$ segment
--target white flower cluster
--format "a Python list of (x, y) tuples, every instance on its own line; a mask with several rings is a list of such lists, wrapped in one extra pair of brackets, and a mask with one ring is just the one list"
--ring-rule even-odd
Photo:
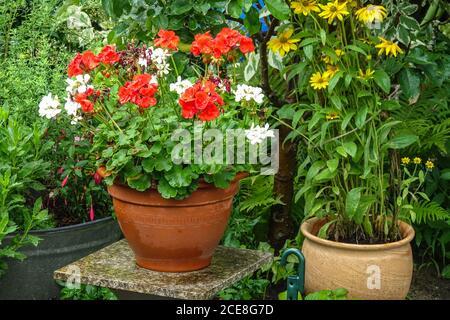
[(237, 102), (241, 102), (242, 100), (249, 101), (253, 100), (254, 101), (258, 104), (262, 103), (264, 98), (264, 94), (262, 93), (262, 89), (258, 87), (254, 87), (244, 84), (239, 84), (236, 89), (234, 93), (235, 95), (235, 101)]
[(145, 69), (148, 65), (148, 61), (147, 56), (149, 56), (152, 63), (154, 63), (157, 69), (157, 76), (167, 75), (170, 70), (169, 66), (168, 59), (171, 55), (169, 51), (165, 49), (160, 48), (156, 48), (150, 47), (146, 53), (146, 56), (141, 56), (138, 60), (138, 64)]
[(274, 131), (270, 129), (269, 128), (269, 124), (265, 124), (264, 128), (259, 126), (259, 125), (255, 126), (252, 122), (251, 128), (246, 130), (245, 131), (246, 137), (250, 142), (253, 145), (262, 143), (266, 138), (274, 138)]
[(78, 93), (84, 93), (86, 92), (88, 88), (92, 88), (93, 87), (87, 84), (90, 80), (90, 76), (87, 74), (84, 75), (79, 75), (74, 78), (68, 78), (66, 81), (68, 85), (66, 88), (66, 90), (70, 95), (74, 95)]
[(177, 80), (175, 83), (171, 83), (169, 87), (170, 87), (170, 91), (175, 92), (180, 96), (189, 88), (193, 86), (192, 82), (186, 79), (184, 80), (183, 81), (179, 75), (177, 78)]
[(44, 96), (39, 104), (39, 115), (48, 119), (50, 119), (56, 117), (61, 111), (60, 106), (60, 102), (57, 96), (53, 96), (50, 92), (47, 96)]

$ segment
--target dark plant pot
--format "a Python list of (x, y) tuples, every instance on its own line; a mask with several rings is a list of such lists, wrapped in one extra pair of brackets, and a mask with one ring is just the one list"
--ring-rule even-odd
[[(31, 300), (38, 300), (59, 299), (60, 286), (55, 283), (53, 276), (53, 272), (59, 268), (64, 266), (102, 248), (119, 240), (123, 236), (116, 220), (111, 217), (107, 217), (91, 222), (64, 227), (44, 230), (31, 231), (32, 234), (42, 239), (37, 247), (29, 246), (20, 249), (27, 257), (24, 261), (9, 260), (7, 273), (0, 280), (0, 300), (14, 300), (18, 299)], [(7, 236), (5, 242), (9, 241)]]

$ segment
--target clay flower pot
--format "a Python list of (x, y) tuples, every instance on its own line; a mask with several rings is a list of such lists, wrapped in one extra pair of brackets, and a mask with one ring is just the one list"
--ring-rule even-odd
[(113, 199), (113, 203), (120, 227), (131, 248), (135, 252), (136, 263), (141, 267), (157, 271), (172, 272), (183, 272), (197, 270), (207, 267), (210, 263), (212, 256), (222, 237), (228, 222), (231, 213), (233, 198), (239, 188), (239, 181), (245, 175), (238, 175), (228, 189), (220, 189), (210, 184), (200, 183), (199, 188), (186, 199), (180, 200), (162, 198), (154, 188), (140, 192), (123, 185), (115, 184), (107, 188)]
[(385, 244), (363, 245), (341, 243), (322, 239), (316, 236), (320, 228), (326, 221), (312, 218), (302, 224), (301, 231), (306, 238), (303, 244), (302, 251), (305, 257), (305, 289), (308, 293), (327, 289), (346, 288), (349, 292), (349, 298), (360, 299), (404, 299), (409, 291), (412, 277), (413, 265), (413, 258), (410, 244), (415, 234), (414, 229), (409, 225), (403, 222), (399, 223), (403, 239), (399, 241)]

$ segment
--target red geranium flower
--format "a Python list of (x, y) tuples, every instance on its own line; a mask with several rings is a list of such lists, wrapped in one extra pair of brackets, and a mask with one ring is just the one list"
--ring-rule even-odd
[(240, 40), (239, 44), (239, 48), (242, 53), (244, 54), (255, 51), (255, 47), (251, 38), (247, 37), (242, 37)]
[(196, 56), (200, 55), (201, 54), (212, 54), (213, 52), (213, 37), (211, 36), (209, 31), (203, 34), (199, 34), (195, 35), (195, 39), (192, 44), (191, 48), (191, 52)]
[(94, 89), (90, 88), (88, 88), (85, 93), (80, 93), (75, 96), (74, 101), (80, 104), (81, 106), (82, 111), (86, 113), (90, 113), (94, 111), (94, 102), (88, 98), (94, 96), (98, 97), (101, 93), (98, 91), (94, 91)]
[(142, 74), (134, 76), (133, 81), (126, 82), (124, 86), (120, 88), (118, 93), (119, 97), (119, 101), (122, 105), (128, 102), (131, 102), (137, 105), (141, 108), (147, 108), (155, 105), (158, 101), (153, 97), (157, 91), (158, 85), (154, 83), (150, 83), (152, 76), (149, 74)]
[(202, 34), (197, 34), (191, 48), (191, 52), (196, 56), (201, 54), (212, 55), (217, 59), (224, 55), (227, 55), (230, 51), (238, 48), (239, 46), (241, 52), (245, 54), (255, 50), (252, 39), (243, 35), (236, 30), (228, 28), (223, 28), (214, 39), (209, 32)]
[(112, 64), (118, 62), (120, 59), (120, 55), (116, 52), (115, 47), (111, 45), (108, 45), (104, 47), (97, 57), (100, 62), (106, 64)]
[(88, 73), (97, 67), (100, 63), (98, 58), (92, 51), (88, 50), (82, 54), (77, 53), (76, 57), (71, 62), (68, 67), (68, 76), (71, 77), (83, 74), (84, 73)]
[(224, 102), (220, 95), (215, 91), (216, 85), (208, 80), (208, 81), (196, 83), (193, 87), (187, 89), (184, 94), (180, 97), (179, 102), (182, 108), (182, 116), (185, 118), (193, 118), (196, 114), (200, 120), (205, 121), (213, 120), (219, 116), (220, 112), (219, 108), (224, 105)]
[(180, 38), (176, 35), (174, 31), (165, 30), (161, 29), (158, 33), (159, 38), (155, 39), (154, 42), (155, 46), (158, 46), (162, 48), (166, 48), (174, 50), (177, 50), (177, 46), (180, 40)]
[(77, 54), (68, 67), (68, 76), (71, 77), (72, 77), (83, 74), (83, 70), (81, 69), (82, 55), (79, 53), (77, 53)]

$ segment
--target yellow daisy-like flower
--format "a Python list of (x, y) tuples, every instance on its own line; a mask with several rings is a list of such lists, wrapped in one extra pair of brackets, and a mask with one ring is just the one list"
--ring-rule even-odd
[(422, 160), (420, 157), (416, 157), (413, 159), (413, 163), (417, 165), (420, 164), (421, 164)]
[(309, 15), (312, 12), (320, 12), (320, 10), (315, 0), (299, 0), (297, 1), (292, 1), (291, 3), (291, 7), (294, 11), (295, 14), (302, 14), (305, 16)]
[(426, 168), (430, 170), (434, 168), (434, 163), (432, 161), (428, 160), (425, 164)]
[(319, 72), (316, 72), (311, 76), (310, 81), (311, 86), (316, 90), (320, 90), (324, 89), (328, 86), (329, 82), (329, 74), (326, 73), (326, 71), (323, 75)]
[(401, 55), (403, 52), (401, 48), (395, 43), (391, 41), (385, 39), (381, 37), (378, 38), (381, 40), (381, 43), (375, 46), (376, 48), (380, 49), (378, 53), (379, 56), (383, 54), (383, 51), (387, 56), (392, 54), (395, 58), (399, 52)]
[(275, 37), (269, 40), (267, 44), (269, 49), (274, 52), (278, 52), (282, 57), (287, 53), (292, 50), (296, 50), (298, 45), (294, 44), (300, 41), (300, 39), (291, 39), (291, 37), (294, 31), (292, 28), (289, 28), (285, 30), (282, 33)]
[(409, 164), (411, 160), (410, 159), (409, 157), (403, 157), (401, 160), (402, 164), (407, 165)]
[(347, 9), (347, 2), (341, 2), (340, 4), (339, 0), (335, 0), (334, 2), (329, 2), (325, 5), (323, 5), (319, 4), (319, 5), (322, 10), (322, 12), (318, 14), (323, 18), (328, 19), (328, 24), (331, 24), (336, 18), (341, 21), (343, 21), (344, 16), (349, 14), (348, 10)]
[(368, 24), (370, 24), (374, 22), (382, 22), (387, 15), (387, 11), (383, 6), (377, 5), (369, 5), (367, 6), (362, 8), (356, 11), (355, 14), (358, 20), (363, 23)]
[(329, 76), (329, 78), (330, 78), (336, 74), (339, 70), (339, 67), (334, 65), (328, 64), (326, 67), (326, 69), (325, 74), (326, 72)]
[[(328, 55), (323, 55), (321, 59), (326, 63), (329, 64), (333, 64), (337, 62), (335, 61), (333, 62), (331, 58), (332, 57), (326, 56)], [(343, 50), (339, 49), (336, 49), (334, 50), (337, 57), (339, 58), (344, 55), (345, 55), (345, 52)]]
[(327, 120), (334, 120), (339, 118), (339, 114), (335, 112), (329, 112), (328, 114), (327, 112), (326, 119)]
[(359, 69), (359, 75), (357, 77), (358, 79), (363, 80), (367, 80), (371, 79), (374, 73), (374, 70), (370, 69), (372, 68), (367, 68), (365, 72), (361, 69)]

